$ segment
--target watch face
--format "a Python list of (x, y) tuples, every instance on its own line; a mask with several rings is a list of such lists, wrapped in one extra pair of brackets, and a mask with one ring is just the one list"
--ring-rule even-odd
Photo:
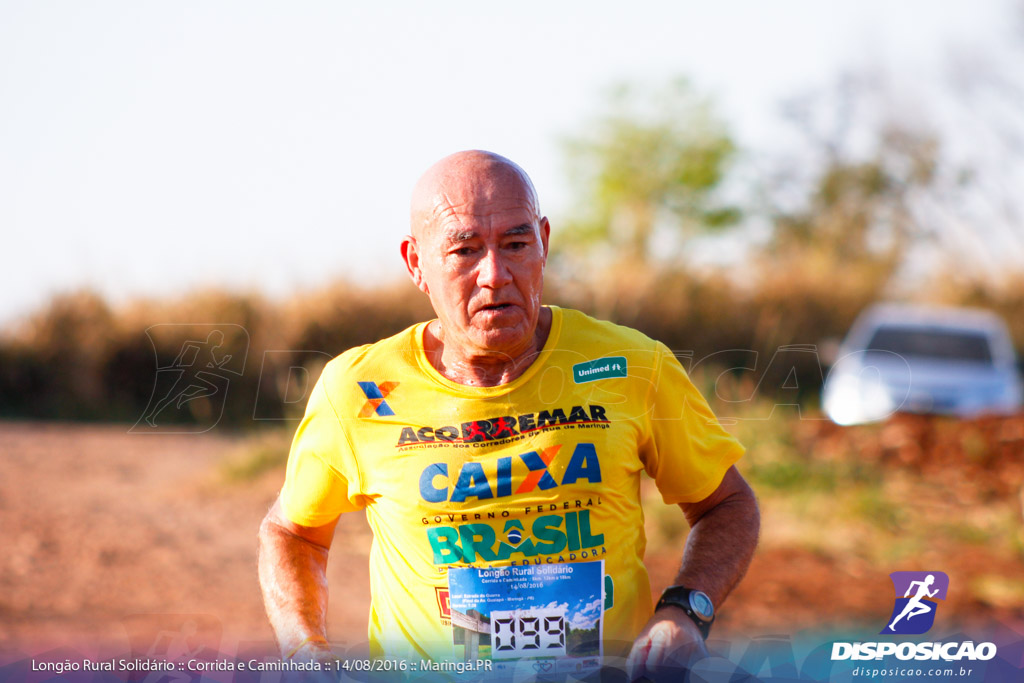
[(710, 620), (713, 616), (714, 612), (713, 605), (709, 597), (705, 593), (695, 590), (689, 594), (689, 600), (692, 610), (705, 620)]

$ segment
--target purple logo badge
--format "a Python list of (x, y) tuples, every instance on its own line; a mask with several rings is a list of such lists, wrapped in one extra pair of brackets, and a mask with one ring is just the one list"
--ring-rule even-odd
[(913, 635), (926, 633), (933, 625), (938, 601), (946, 598), (950, 579), (945, 573), (937, 571), (900, 571), (889, 574), (894, 584), (896, 597), (892, 614), (887, 625), (880, 634), (894, 634)]

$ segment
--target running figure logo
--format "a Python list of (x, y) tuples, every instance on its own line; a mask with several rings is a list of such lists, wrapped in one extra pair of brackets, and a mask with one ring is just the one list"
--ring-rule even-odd
[(928, 572), (901, 571), (890, 574), (896, 593), (895, 605), (888, 624), (881, 634), (894, 634), (913, 635), (926, 633), (933, 626), (937, 604), (936, 600), (945, 600), (948, 591), (949, 579), (945, 573), (936, 571)]
[[(159, 359), (158, 349), (166, 347), (166, 341), (161, 343), (160, 338), (179, 337), (186, 328), (193, 335), (199, 332), (194, 339), (186, 337), (173, 361), (168, 365), (158, 366), (152, 395), (145, 411), (131, 431), (160, 431), (163, 426), (181, 425), (173, 431), (206, 431), (218, 422), (222, 415), (231, 375), (241, 375), (248, 347), (248, 335), (242, 327), (230, 324), (215, 325), (156, 325), (146, 331)], [(194, 416), (200, 416), (200, 421), (214, 423), (190, 430), (185, 424)], [(200, 412), (193, 411), (194, 403), (203, 400)], [(232, 343), (227, 345), (225, 331), (231, 335)]]

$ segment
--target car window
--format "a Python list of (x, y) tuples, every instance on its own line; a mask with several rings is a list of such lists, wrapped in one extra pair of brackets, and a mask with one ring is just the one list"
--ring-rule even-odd
[(868, 351), (886, 351), (905, 356), (912, 356), (943, 360), (976, 362), (992, 365), (992, 355), (988, 338), (983, 333), (965, 330), (931, 329), (918, 327), (893, 325), (880, 327), (875, 333), (868, 345)]

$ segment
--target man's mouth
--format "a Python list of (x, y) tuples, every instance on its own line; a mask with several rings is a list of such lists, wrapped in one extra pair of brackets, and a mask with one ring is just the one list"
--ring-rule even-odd
[(511, 304), (505, 303), (500, 303), (498, 304), (494, 304), (483, 306), (481, 310), (503, 310), (507, 308), (511, 307)]

